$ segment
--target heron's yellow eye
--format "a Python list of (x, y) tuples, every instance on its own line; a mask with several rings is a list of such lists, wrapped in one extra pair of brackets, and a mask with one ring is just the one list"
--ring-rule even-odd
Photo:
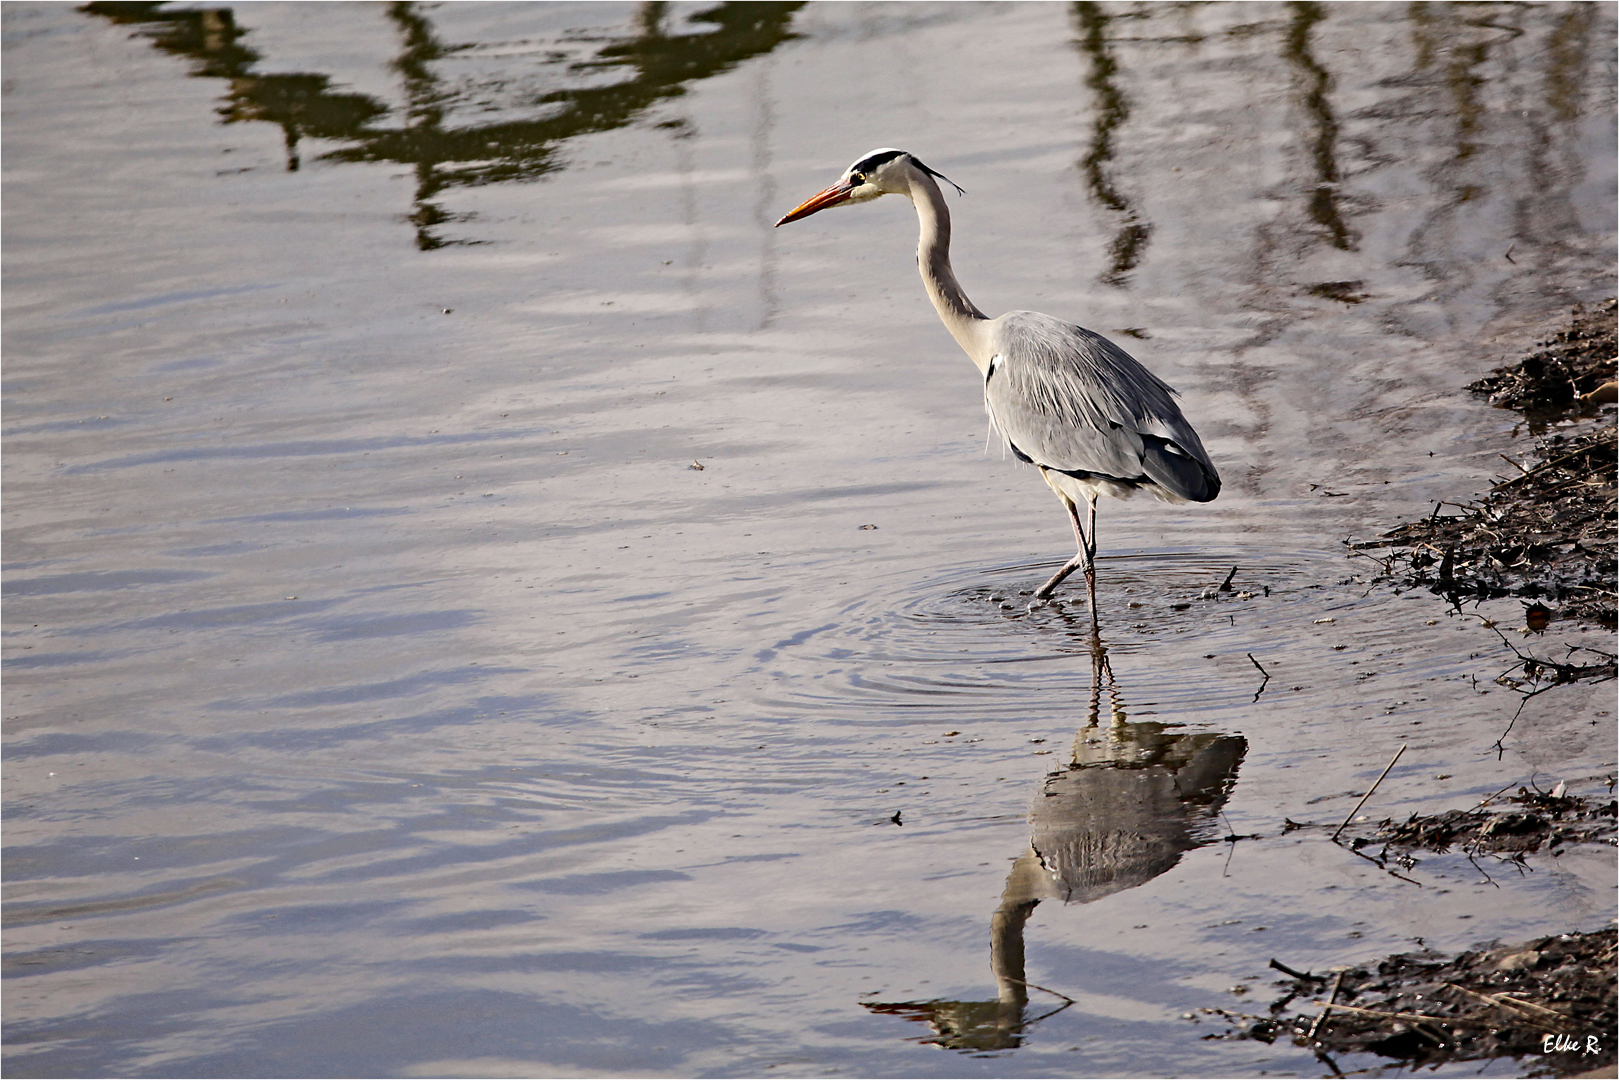
[(856, 186), (865, 183), (865, 177), (859, 173), (854, 173), (849, 176), (851, 186)]

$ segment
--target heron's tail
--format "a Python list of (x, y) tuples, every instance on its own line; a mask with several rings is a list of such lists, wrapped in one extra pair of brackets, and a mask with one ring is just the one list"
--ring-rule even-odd
[(1142, 435), (1144, 445), (1142, 463), (1144, 473), (1167, 493), (1177, 498), (1195, 502), (1209, 502), (1217, 497), (1221, 489), (1221, 481), (1212, 463), (1200, 456), (1194, 456), (1173, 441), (1149, 435)]

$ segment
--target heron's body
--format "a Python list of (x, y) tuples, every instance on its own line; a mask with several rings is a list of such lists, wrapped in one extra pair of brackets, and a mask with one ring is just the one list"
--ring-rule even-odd
[[(950, 217), (934, 172), (906, 152), (884, 149), (863, 156), (836, 183), (783, 218), (779, 225), (839, 204), (868, 201), (884, 194), (905, 194), (916, 206), (920, 228), (918, 259), (923, 282), (944, 324), (983, 376), (986, 410), (1011, 451), (1021, 460), (1035, 465), (1067, 508), (1080, 547), (1076, 556), (1035, 593), (1043, 600), (1075, 569), (1084, 569), (1094, 605), (1095, 500), (1101, 493), (1123, 498), (1143, 490), (1167, 502), (1208, 502), (1218, 495), (1221, 482), (1198, 437), (1174, 401), (1174, 391), (1113, 342), (1096, 333), (1040, 313), (1015, 310), (992, 320), (968, 300), (955, 278), (949, 259)], [(1080, 522), (1079, 504), (1087, 505), (1088, 525)]]

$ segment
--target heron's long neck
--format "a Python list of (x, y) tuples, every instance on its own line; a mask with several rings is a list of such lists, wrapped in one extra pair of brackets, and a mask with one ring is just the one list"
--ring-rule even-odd
[(918, 253), (919, 270), (927, 292), (945, 326), (972, 360), (983, 370), (987, 370), (988, 360), (985, 327), (988, 318), (968, 299), (954, 276), (949, 257), (951, 226), (949, 213), (941, 190), (931, 176), (919, 173), (911, 181), (911, 198), (918, 214), (920, 230)]

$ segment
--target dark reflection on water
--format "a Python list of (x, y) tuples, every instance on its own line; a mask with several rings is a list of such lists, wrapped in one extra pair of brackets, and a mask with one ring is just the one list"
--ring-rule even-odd
[(1583, 110), (1585, 88), (1583, 79), (1586, 44), (1593, 29), (1595, 9), (1591, 4), (1575, 4), (1559, 16), (1545, 50), (1550, 61), (1547, 72), (1547, 98), (1555, 119), (1566, 122), (1579, 116)]
[(1329, 99), (1332, 82), (1330, 74), (1311, 52), (1311, 33), (1316, 24), (1327, 17), (1322, 5), (1314, 2), (1296, 2), (1288, 5), (1291, 17), (1284, 40), (1284, 57), (1300, 71), (1305, 107), (1313, 126), (1309, 136), (1311, 158), (1315, 173), (1314, 186), (1309, 195), (1308, 211), (1311, 219), (1324, 229), (1332, 246), (1346, 251), (1355, 250), (1355, 237), (1345, 222), (1339, 206), (1338, 187), (1341, 179), (1337, 158), (1339, 126)]
[[(521, 102), (537, 116), (498, 123), (455, 125), (446, 122), (447, 112), (497, 90), (478, 83), (449, 85), (433, 72), (432, 63), (474, 46), (440, 42), (424, 7), (410, 3), (390, 4), (386, 14), (399, 33), (402, 48), (392, 65), (403, 81), (407, 104), (400, 126), (378, 126), (373, 122), (392, 111), (388, 105), (366, 95), (333, 91), (330, 76), (316, 73), (255, 74), (251, 70), (264, 56), (239, 41), (248, 31), (237, 26), (233, 8), (169, 10), (159, 3), (97, 1), (80, 9), (120, 24), (137, 25), (163, 51), (193, 59), (192, 76), (229, 79), (225, 103), (217, 110), (227, 123), (256, 120), (278, 124), (284, 132), (288, 171), (300, 169), (299, 142), (305, 135), (346, 143), (318, 160), (345, 162), (395, 162), (413, 167), (416, 183), (413, 211), (408, 215), (421, 250), (478, 241), (444, 239), (435, 227), (469, 218), (446, 210), (434, 199), (449, 188), (536, 180), (562, 166), (558, 155), (564, 140), (623, 127), (661, 100), (684, 94), (686, 83), (715, 76), (792, 38), (789, 23), (804, 1), (721, 3), (688, 18), (706, 28), (692, 33), (668, 33), (668, 4), (653, 1), (639, 5), (634, 34), (609, 39), (589, 60), (569, 64), (556, 77), (598, 78), (621, 71), (629, 77), (611, 84), (553, 90)], [(558, 66), (562, 60), (549, 56), (538, 63)]]
[(303, 136), (337, 139), (351, 137), (371, 120), (390, 111), (386, 105), (365, 95), (332, 91), (329, 76), (311, 73), (253, 74), (250, 69), (264, 57), (239, 41), (249, 32), (237, 26), (232, 8), (170, 10), (160, 2), (93, 2), (80, 9), (119, 24), (139, 25), (157, 48), (173, 55), (192, 58), (191, 76), (230, 80), (224, 103), (216, 110), (226, 123), (256, 120), (278, 124), (284, 131), (288, 171), (300, 169), (299, 142)]
[(1112, 18), (1098, 3), (1079, 0), (1072, 5), (1073, 22), (1079, 35), (1077, 45), (1090, 62), (1086, 83), (1096, 96), (1096, 117), (1091, 143), (1080, 165), (1094, 200), (1123, 218), (1120, 229), (1109, 246), (1110, 264), (1098, 280), (1121, 289), (1129, 284), (1129, 272), (1137, 266), (1143, 257), (1151, 235), (1151, 224), (1143, 220), (1137, 207), (1118, 190), (1108, 169), (1114, 156), (1113, 135), (1131, 114), (1129, 101), (1117, 84), (1118, 65), (1108, 45), (1107, 30)]
[[(1454, 120), (1452, 168), (1466, 162), (1476, 154), (1485, 110), (1483, 96), (1489, 81), (1481, 72), (1490, 58), (1491, 46), (1506, 35), (1518, 37), (1523, 31), (1494, 22), (1489, 14), (1477, 17), (1459, 17), (1453, 12), (1436, 10), (1434, 5), (1420, 2), (1409, 5), (1418, 71), (1426, 72), (1435, 68), (1449, 95)], [(1454, 204), (1471, 202), (1488, 194), (1488, 189), (1470, 179), (1452, 184)]]
[(1438, 213), (1449, 221), (1463, 204), (1481, 202), (1503, 186), (1493, 154), (1499, 135), (1495, 122), (1491, 71), (1531, 64), (1544, 67), (1542, 102), (1527, 94), (1518, 113), (1526, 129), (1522, 145), (1532, 196), (1522, 200), (1516, 239), (1538, 243), (1579, 233), (1581, 224), (1560, 196), (1582, 170), (1577, 154), (1568, 153), (1569, 142), (1558, 148), (1553, 125), (1563, 126), (1567, 136), (1576, 136), (1578, 119), (1585, 113), (1586, 83), (1591, 78), (1589, 40), (1597, 9), (1590, 4), (1574, 4), (1549, 19), (1550, 30), (1538, 55), (1516, 56), (1514, 47), (1528, 31), (1522, 24), (1537, 12), (1487, 5), (1449, 6), (1414, 2), (1409, 13), (1417, 72), (1442, 87), (1452, 124), (1450, 157), (1434, 170), (1433, 180), (1446, 197)]
[[(1090, 705), (1086, 723), (1078, 730), (1067, 765), (1049, 774), (1029, 810), (1031, 837), (1027, 849), (1014, 863), (991, 923), (991, 966), (997, 985), (996, 999), (976, 1001), (867, 1002), (868, 1010), (928, 1023), (934, 1034), (923, 1041), (967, 1053), (1017, 1048), (1033, 1025), (1075, 1003), (1061, 993), (1026, 980), (1024, 928), (1035, 907), (1046, 898), (1083, 905), (1144, 884), (1173, 868), (1184, 853), (1209, 843), (1248, 746), (1245, 738), (1213, 732), (1176, 730), (1162, 722), (1130, 722), (1119, 698), (1106, 647), (1096, 629), (1090, 635), (1092, 670)], [(1031, 988), (1061, 1002), (1032, 1017), (1028, 1015)], [(1102, 704), (1105, 695), (1109, 706), (1104, 720)]]
[[(1227, 29), (1268, 41), (1274, 33), (1299, 105), (1288, 122), (1299, 160), (1277, 214), (1254, 229), (1252, 292), (1243, 306), (1256, 313), (1254, 335), (1235, 348), (1237, 381), (1259, 415), (1268, 408), (1247, 383), (1268, 373), (1244, 371), (1241, 354), (1270, 344), (1317, 309), (1275, 303), (1278, 290), (1355, 306), (1383, 300), (1392, 324), (1420, 334), (1428, 317), (1420, 306), (1438, 297), (1453, 299), (1531, 264), (1548, 272), (1519, 279), (1547, 296), (1567, 286), (1553, 283), (1559, 259), (1597, 240), (1589, 219), (1582, 218), (1580, 184), (1593, 179), (1584, 122), (1607, 44), (1597, 49), (1591, 39), (1600, 10), (1589, 5), (1410, 4), (1397, 7), (1408, 47), (1387, 49), (1375, 80), (1359, 84), (1375, 92), (1353, 105), (1341, 82), (1356, 78), (1352, 65), (1337, 61), (1337, 47), (1356, 8), (1304, 2), (1283, 5), (1283, 21)], [(1379, 263), (1413, 269), (1432, 292), (1419, 302), (1390, 301), (1391, 284), (1374, 276), (1310, 280), (1313, 269), (1375, 268)], [(1390, 199), (1376, 178), (1410, 167), (1430, 194), (1415, 204)], [(1472, 249), (1503, 220), (1507, 223), (1489, 256)], [(1376, 230), (1355, 228), (1357, 217), (1378, 223)]]

